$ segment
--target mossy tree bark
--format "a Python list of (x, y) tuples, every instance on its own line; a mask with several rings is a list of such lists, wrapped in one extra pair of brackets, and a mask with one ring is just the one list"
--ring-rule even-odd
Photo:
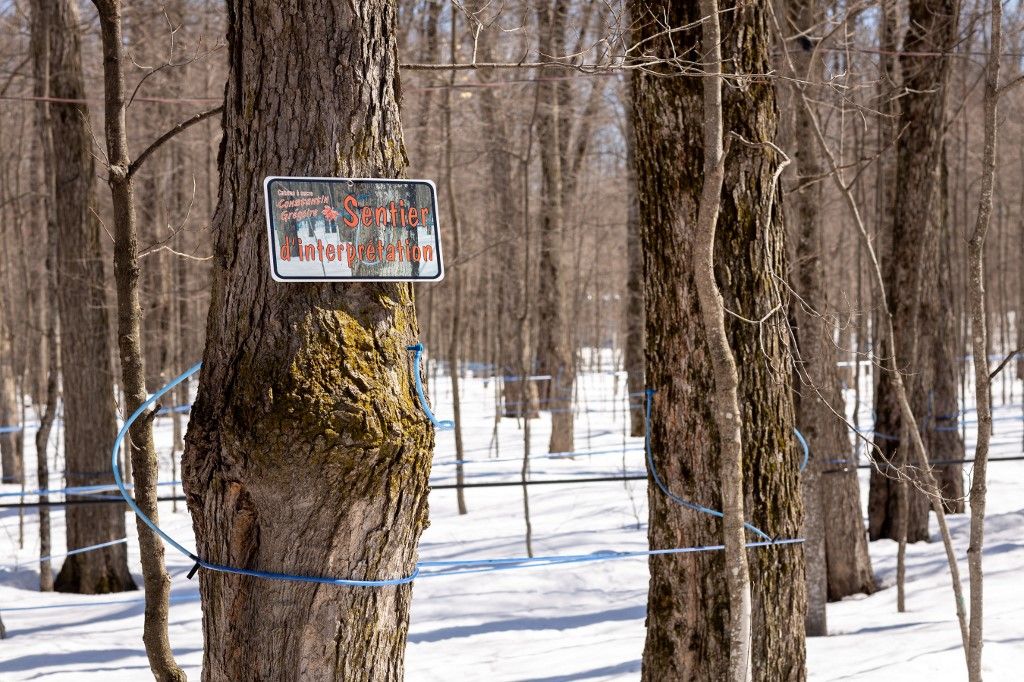
[[(427, 523), (427, 483), (434, 436), (418, 407), (408, 346), (418, 333), (411, 286), (397, 283), (331, 285), (274, 283), (269, 273), (261, 184), (267, 174), (356, 177), (398, 177), (407, 166), (400, 120), (395, 3), (382, 0), (361, 0), (353, 3), (301, 0), (271, 5), (250, 0), (228, 2), (229, 77), (226, 90), (218, 206), (214, 218), (217, 240), (212, 296), (198, 397), (186, 440), (183, 475), (200, 555), (209, 562), (294, 574), (374, 580), (408, 575), (415, 569), (417, 540)], [(200, 584), (204, 615), (204, 680), (401, 680), (412, 586), (373, 588), (333, 587), (201, 571)], [(304, 86), (316, 82), (316, 97), (302, 96)]]
[[(713, 508), (720, 508), (718, 437), (710, 399), (715, 387), (690, 265), (699, 196), (703, 181), (702, 79), (633, 72), (636, 173), (644, 249), (647, 381), (655, 389), (651, 438), (655, 465), (675, 494)], [(775, 140), (777, 114), (772, 83), (742, 77), (724, 89), (724, 128), (729, 145), (715, 247), (717, 278), (726, 309), (755, 321), (780, 305), (779, 280), (787, 277), (780, 197), (773, 178), (782, 160), (767, 144)], [(784, 304), (760, 326), (728, 316), (726, 328), (738, 368), (747, 520), (775, 537), (798, 537), (803, 517), (798, 472), (800, 455), (794, 440), (789, 347)], [(721, 552), (652, 557), (647, 626), (642, 676), (643, 680), (721, 680), (727, 678), (729, 607)], [(753, 601), (751, 654), (754, 680), (804, 680), (804, 623), (805, 597), (803, 551), (798, 545), (753, 549), (749, 554)], [(723, 58), (727, 71), (762, 75), (772, 67), (765, 5), (754, 2), (722, 6)], [(721, 520), (677, 506), (653, 485), (649, 487), (651, 548), (721, 543)], [(670, 55), (663, 28), (691, 25), (700, 18), (695, 3), (666, 1), (632, 4), (636, 41), (647, 40), (647, 51)], [(687, 48), (684, 59), (700, 62), (699, 27), (672, 35), (676, 50)]]
[[(950, 58), (923, 55), (952, 52), (958, 40), (958, 0), (912, 0), (908, 5), (907, 30), (899, 62), (902, 78), (900, 132), (896, 140), (896, 164), (892, 213), (891, 244), (883, 262), (897, 348), (880, 347), (883, 358), (894, 353), (906, 363), (900, 368), (906, 375), (912, 407), (925, 433), (948, 424), (947, 413), (956, 411), (956, 386), (942, 376), (943, 367), (958, 362), (953, 344), (936, 342), (933, 336), (948, 333), (943, 307), (943, 291), (935, 291), (949, 280), (938, 276), (942, 220), (936, 219), (942, 147)], [(875, 454), (884, 466), (872, 470), (869, 494), (869, 531), (871, 539), (887, 538), (898, 539), (900, 524), (896, 478), (883, 464), (894, 461), (898, 447), (911, 448), (910, 444), (900, 440), (902, 430), (899, 404), (891, 375), (880, 371), (875, 394), (876, 425)], [(908, 501), (907, 542), (928, 541), (929, 500), (911, 484)], [(932, 459), (962, 459), (963, 445), (955, 431), (938, 437), (921, 436), (941, 449), (929, 451)]]
[[(58, 305), (60, 322), (60, 349), (64, 410), (66, 481), (68, 487), (112, 483), (108, 458), (117, 432), (109, 320), (105, 297), (105, 277), (100, 224), (95, 212), (95, 172), (87, 106), (79, 102), (87, 97), (82, 73), (78, 5), (67, 0), (36, 0), (35, 10), (48, 18), (50, 66), (50, 132), (57, 159), (54, 182), (56, 220)], [(55, 588), (62, 592), (103, 593), (136, 589), (128, 569), (126, 545), (117, 545), (68, 557), (56, 578)], [(125, 510), (122, 504), (70, 505), (67, 510), (67, 547), (74, 548), (125, 538)]]

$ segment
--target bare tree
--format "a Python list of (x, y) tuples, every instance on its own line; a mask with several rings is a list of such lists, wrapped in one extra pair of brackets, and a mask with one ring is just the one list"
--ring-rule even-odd
[[(113, 390), (114, 380), (110, 347), (110, 328), (105, 296), (105, 272), (95, 194), (93, 142), (85, 99), (86, 91), (82, 68), (77, 5), (69, 0), (33, 0), (33, 16), (46, 21), (49, 39), (50, 135), (55, 152), (54, 179), (56, 232), (52, 237), (57, 243), (57, 280), (65, 434), (65, 480), (70, 487), (110, 483), (108, 457), (117, 430)], [(67, 557), (55, 580), (55, 589), (66, 592), (103, 593), (136, 589), (128, 569), (126, 545), (116, 545)], [(78, 548), (125, 538), (124, 508), (119, 504), (72, 505), (66, 510), (68, 548)]]
[[(125, 82), (120, 0), (94, 0), (99, 16), (102, 39), (107, 167), (114, 217), (114, 272), (117, 289), (118, 321), (118, 343), (126, 412), (133, 414), (147, 398), (145, 364), (141, 338), (142, 316), (139, 295), (138, 239), (134, 201), (133, 176), (138, 166), (130, 160), (127, 137)], [(146, 602), (143, 639), (154, 677), (161, 682), (173, 682), (186, 679), (175, 661), (167, 634), (170, 580), (165, 568), (163, 542), (140, 517), (136, 521), (144, 577)], [(138, 505), (153, 522), (158, 523), (157, 484), (159, 469), (151, 425), (154, 412), (132, 424), (129, 435), (135, 498)]]
[(984, 623), (984, 578), (982, 558), (987, 495), (987, 469), (992, 428), (991, 377), (987, 360), (989, 345), (986, 315), (985, 264), (985, 243), (991, 220), (997, 150), (999, 81), (1002, 39), (1002, 0), (992, 0), (990, 4), (990, 50), (985, 71), (983, 170), (976, 222), (968, 244), (969, 265), (969, 303), (978, 429), (975, 452), (973, 477), (970, 493), (970, 542), (967, 553), (970, 584), (970, 615), (967, 660), (969, 679), (973, 682), (982, 681), (982, 658)]
[[(459, 514), (467, 514), (467, 509), (463, 487), (465, 450), (463, 443), (463, 430), (460, 395), (460, 344), (462, 340), (463, 291), (464, 287), (462, 272), (456, 270), (449, 275), (449, 285), (453, 290), (453, 308), (450, 324), (448, 358), (453, 403), (457, 490), (457, 502)], [(462, 254), (462, 234), (461, 211), (456, 198), (454, 174), (452, 110), (453, 106), (452, 87), (446, 89), (443, 115), (445, 138), (445, 189), (451, 223), (450, 233), (452, 237), (449, 258), (454, 261)], [(450, 59), (454, 64), (457, 59), (457, 15), (453, 8), (450, 15)], [(450, 71), (449, 86), (454, 84), (455, 71)]]
[[(791, 233), (796, 248), (792, 282), (799, 298), (793, 302), (795, 336), (799, 350), (795, 396), (797, 423), (811, 451), (801, 481), (804, 491), (809, 610), (808, 635), (826, 635), (825, 600), (837, 600), (855, 593), (872, 593), (875, 587), (862, 511), (859, 484), (855, 467), (839, 471), (835, 463), (853, 456), (845, 419), (846, 411), (838, 365), (839, 351), (832, 337), (839, 321), (831, 306), (827, 284), (824, 230), (821, 212), (824, 196), (822, 182), (823, 167), (806, 110), (790, 101), (786, 109), (793, 112), (792, 139), (795, 151), (796, 189), (792, 192)], [(797, 77), (820, 92), (825, 58), (820, 52), (812, 61), (813, 46), (818, 43), (822, 11), (816, 3), (800, 1), (786, 5), (788, 27), (795, 36), (783, 44), (797, 71)]]
[(24, 479), (21, 460), (18, 450), (18, 442), (22, 425), (16, 386), (11, 338), (13, 334), (8, 328), (5, 322), (0, 329), (0, 425), (4, 430), (0, 434), (0, 467), (3, 483), (22, 483)]
[[(550, 452), (569, 452), (574, 451), (572, 393), (575, 374), (574, 354), (571, 349), (567, 315), (568, 277), (564, 253), (567, 242), (564, 218), (565, 147), (567, 143), (563, 109), (564, 103), (558, 81), (545, 81), (538, 84), (542, 97), (539, 111), (537, 139), (542, 171), (540, 254), (538, 266), (539, 284), (537, 292), (537, 372), (552, 377), (540, 385), (548, 388), (543, 394), (551, 411)], [(568, 7), (568, 0), (552, 0), (537, 7), (537, 26), (541, 36), (540, 51), (546, 55), (561, 55), (565, 50), (565, 36)], [(540, 70), (540, 74), (551, 76), (551, 66)]]
[[(45, 490), (49, 488), (49, 455), (48, 451), (51, 429), (56, 418), (59, 394), (58, 322), (57, 302), (58, 293), (57, 282), (58, 246), (56, 238), (58, 231), (55, 221), (55, 205), (57, 198), (55, 187), (55, 151), (53, 145), (50, 106), (46, 99), (50, 90), (50, 51), (51, 31), (49, 25), (50, 18), (43, 11), (39, 4), (33, 3), (31, 7), (31, 39), (34, 79), (33, 93), (39, 98), (36, 104), (36, 115), (38, 138), (42, 152), (42, 185), (45, 189), (43, 205), (47, 216), (46, 235), (46, 293), (45, 308), (46, 384), (44, 401), (41, 407), (40, 422), (35, 438), (38, 489)], [(40, 591), (53, 591), (54, 585), (51, 561), (47, 558), (51, 555), (51, 522), (48, 495), (41, 495), (39, 499), (40, 577)]]
[[(643, 403), (639, 397), (646, 387), (644, 354), (645, 334), (643, 291), (644, 287), (643, 278), (644, 268), (637, 189), (637, 180), (635, 176), (635, 138), (628, 115), (624, 133), (627, 153), (627, 171), (629, 179), (629, 201), (627, 219), (627, 257), (628, 261), (627, 304), (625, 308), (626, 326), (626, 337), (624, 345), (624, 367), (627, 373), (627, 402), (630, 406), (630, 435), (636, 437), (645, 435), (646, 421)], [(632, 97), (632, 90), (627, 79), (625, 89), (627, 106)]]

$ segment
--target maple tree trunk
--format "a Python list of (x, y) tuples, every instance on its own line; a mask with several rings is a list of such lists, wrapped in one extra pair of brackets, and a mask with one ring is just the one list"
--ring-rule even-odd
[[(634, 72), (632, 121), (636, 140), (636, 173), (644, 249), (647, 382), (654, 390), (651, 432), (652, 452), (658, 472), (675, 495), (720, 510), (718, 434), (709, 397), (715, 391), (708, 348), (701, 333), (701, 318), (689, 262), (693, 247), (693, 226), (703, 177), (702, 79)], [(771, 276), (787, 277), (780, 195), (773, 179), (782, 159), (763, 143), (775, 140), (777, 114), (772, 83), (744, 80), (744, 90), (724, 89), (725, 136), (741, 135), (753, 145), (733, 139), (728, 151), (715, 246), (717, 276), (726, 309), (753, 320), (763, 318), (779, 300)], [(728, 316), (726, 328), (739, 371), (746, 520), (777, 538), (799, 537), (803, 514), (798, 475), (801, 454), (794, 440), (789, 347), (784, 307), (767, 318), (765, 328)], [(724, 581), (725, 559), (721, 552), (652, 556), (642, 680), (726, 680), (728, 668), (728, 595)], [(748, 552), (752, 582), (752, 671), (755, 681), (801, 680), (805, 678), (804, 624), (805, 596), (803, 550), (799, 545), (761, 548)], [(727, 68), (762, 74), (771, 69), (770, 41), (763, 3), (731, 4), (722, 7), (723, 60)], [(722, 520), (676, 505), (654, 485), (649, 485), (649, 544), (653, 548), (722, 543)], [(648, 40), (646, 50), (668, 55), (670, 48), (655, 17), (673, 27), (690, 25), (701, 17), (693, 3), (666, 0), (656, 3), (632, 3), (631, 10), (638, 19), (633, 41)], [(699, 29), (675, 32), (674, 44), (695, 47), (683, 56), (699, 62)]]
[[(220, 169), (220, 199), (213, 221), (217, 244), (204, 364), (186, 442), (182, 473), (201, 558), (218, 564), (301, 575), (372, 580), (406, 577), (415, 569), (417, 541), (427, 522), (427, 485), (434, 436), (417, 402), (409, 346), (418, 335), (411, 285), (399, 283), (287, 284), (270, 280), (261, 183), (267, 174), (355, 177), (399, 177), (406, 165), (399, 106), (395, 2), (362, 0), (349, 4), (302, 0), (290, 11), (249, 0), (228, 2), (228, 76)], [(199, 572), (205, 634), (204, 680), (401, 680), (412, 586), (346, 587), (260, 579), (204, 570)], [(316, 99), (294, 97), (297, 81), (321, 84)]]
[[(538, 384), (545, 408), (551, 411), (550, 453), (570, 452), (574, 450), (572, 395), (575, 371), (566, 307), (569, 286), (563, 252), (567, 243), (563, 210), (564, 189), (563, 138), (566, 132), (563, 122), (562, 105), (558, 80), (539, 83), (541, 98), (538, 119), (538, 141), (542, 173), (540, 254), (538, 264), (539, 284), (537, 292), (537, 373), (552, 377)], [(552, 0), (537, 10), (542, 53), (550, 55), (561, 55), (565, 49), (565, 26), (567, 14), (566, 0)], [(560, 73), (558, 67), (549, 67), (541, 70), (543, 76), (550, 76)]]
[[(853, 451), (843, 418), (846, 413), (839, 367), (839, 349), (832, 338), (837, 314), (831, 307), (827, 292), (826, 261), (820, 208), (823, 202), (822, 183), (812, 182), (824, 172), (808, 113), (799, 105), (789, 108), (795, 112), (792, 136), (799, 191), (793, 192), (793, 211), (789, 214), (796, 245), (793, 283), (802, 300), (791, 304), (799, 351), (797, 370), (799, 390), (795, 392), (796, 422), (809, 445), (810, 455), (802, 478), (806, 507), (809, 597), (809, 613), (817, 613), (817, 626), (807, 634), (826, 635), (825, 600), (838, 600), (855, 593), (871, 593), (876, 589), (869, 553), (856, 466), (843, 466), (853, 458)], [(821, 82), (823, 63), (821, 53), (815, 59), (812, 44), (795, 42), (789, 52), (795, 68), (811, 87)], [(802, 0), (789, 6), (794, 29), (812, 34), (821, 18), (815, 2)]]
[[(936, 300), (938, 260), (942, 241), (940, 221), (935, 220), (945, 111), (950, 58), (930, 56), (935, 52), (948, 53), (957, 43), (957, 0), (913, 0), (908, 3), (907, 32), (899, 61), (905, 93), (900, 98), (900, 133), (896, 141), (895, 193), (892, 208), (891, 245), (884, 261), (889, 307), (893, 316), (894, 336), (900, 345), (896, 349), (881, 348), (880, 358), (894, 353), (907, 364), (898, 368), (905, 373), (912, 407), (925, 433), (935, 426), (928, 417), (937, 403), (946, 406), (956, 401), (955, 385), (934, 383), (932, 365), (956, 362), (955, 354), (932, 362), (933, 336), (944, 332), (935, 319), (940, 310)], [(896, 491), (899, 484), (885, 466), (871, 471), (869, 498), (869, 531), (871, 539), (896, 538), (900, 523)], [(891, 462), (898, 447), (911, 447), (900, 440), (901, 418), (892, 378), (888, 372), (880, 372), (876, 387), (876, 454), (884, 462)], [(929, 500), (911, 484), (908, 497), (907, 542), (928, 541)], [(953, 351), (951, 343), (940, 347)], [(939, 388), (948, 395), (938, 395)]]
[[(96, 204), (92, 134), (88, 122), (88, 108), (82, 103), (50, 102), (50, 132), (54, 149), (60, 151), (60, 162), (54, 165), (55, 216), (57, 249), (57, 279), (65, 438), (66, 485), (81, 486), (113, 483), (108, 459), (117, 432), (109, 318), (105, 296), (105, 273), (100, 224), (94, 212)], [(50, 96), (59, 100), (81, 100), (87, 97), (82, 73), (78, 5), (67, 0), (35, 0), (32, 9), (47, 20), (49, 40)], [(123, 543), (67, 557), (55, 580), (55, 589), (63, 592), (102, 593), (136, 589), (127, 565), (127, 548)], [(67, 548), (76, 548), (125, 538), (125, 506), (117, 503), (72, 505), (66, 509)]]

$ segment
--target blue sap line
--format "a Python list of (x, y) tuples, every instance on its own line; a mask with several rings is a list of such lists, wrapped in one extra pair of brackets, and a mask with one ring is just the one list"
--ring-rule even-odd
[(418, 567), (411, 575), (400, 578), (384, 580), (355, 580), (286, 574), (237, 568), (221, 565), (201, 559), (194, 553), (184, 547), (155, 524), (141, 509), (130, 495), (122, 479), (118, 459), (121, 444), (129, 429), (136, 419), (165, 394), (199, 370), (202, 365), (200, 361), (156, 392), (140, 405), (125, 422), (118, 434), (113, 445), (111, 457), (111, 466), (117, 486), (125, 500), (139, 518), (168, 544), (195, 562), (191, 575), (200, 567), (215, 571), (262, 578), (325, 584), (364, 587), (379, 587), (404, 584), (412, 581), (418, 573)]
[(58, 553), (43, 557), (35, 557), (23, 562), (14, 563), (3, 565), (2, 568), (15, 568), (22, 565), (40, 563), (79, 554), (120, 544), (127, 543), (128, 537), (115, 540), (87, 546), (78, 548), (62, 553)]
[[(646, 392), (645, 417), (645, 452), (650, 474), (659, 489), (671, 500), (677, 504), (695, 511), (724, 519), (724, 514), (720, 511), (709, 508), (686, 500), (672, 493), (663, 481), (657, 471), (651, 449), (651, 435), (650, 431), (651, 411), (651, 400), (654, 390), (648, 388)], [(771, 536), (748, 522), (744, 522), (743, 526), (769, 543), (773, 540)]]
[(809, 456), (810, 452), (808, 443), (804, 436), (798, 429), (794, 428), (794, 432), (803, 450), (803, 458), (798, 471), (804, 471), (809, 461)]
[[(14, 497), (31, 496), (54, 495), (88, 495), (94, 493), (119, 491), (119, 487), (115, 484), (99, 484), (97, 485), (81, 486), (52, 489), (39, 489), (28, 491), (17, 491), (0, 493), (0, 497)], [(157, 482), (156, 486), (165, 486), (180, 485), (180, 481)], [(134, 487), (131, 483), (124, 486), (130, 489)]]
[(413, 373), (414, 371), (415, 385), (419, 401), (422, 409), (437, 430), (453, 430), (455, 425), (453, 421), (448, 420), (442, 421), (438, 421), (429, 406), (425, 397), (421, 378), (420, 367), (421, 356), (424, 348), (420, 342), (414, 345), (408, 346), (406, 350), (415, 351)]
[[(122, 496), (139, 518), (168, 544), (192, 560), (194, 565), (189, 578), (200, 568), (237, 575), (266, 579), (357, 587), (386, 587), (410, 583), (418, 577), (476, 572), (483, 570), (506, 570), (514, 566), (547, 565), (596, 561), (638, 556), (720, 550), (722, 546), (699, 546), (637, 552), (609, 552), (587, 555), (573, 555), (531, 558), (520, 557), (490, 560), (477, 560), (460, 564), (448, 562), (424, 562), (416, 564), (411, 574), (403, 577), (380, 580), (359, 580), (302, 575), (240, 568), (217, 564), (202, 559), (169, 536), (142, 511), (130, 494), (122, 479), (118, 459), (121, 444), (132, 424), (161, 397), (199, 370), (203, 363), (196, 363), (142, 403), (123, 424), (113, 444), (110, 461), (116, 484)], [(648, 434), (645, 443), (652, 474), (664, 492), (672, 499), (687, 507), (721, 517), (721, 513), (685, 501), (671, 494), (657, 476), (650, 450), (649, 420), (650, 414), (650, 396), (652, 392), (648, 392), (647, 407)], [(802, 539), (775, 540), (760, 530), (746, 524), (748, 528), (762, 537), (766, 541), (747, 545), (752, 547), (800, 543)], [(415, 363), (417, 388), (422, 401), (422, 385), (419, 380), (419, 359), (423, 345), (417, 344), (408, 348), (417, 352)], [(421, 574), (420, 566), (444, 566), (456, 568), (460, 565), (467, 566), (465, 570), (448, 570)], [(487, 562), (487, 568), (480, 569), (481, 561)]]
[[(512, 557), (505, 559), (487, 559), (456, 561), (421, 561), (418, 566), (426, 567), (437, 566), (440, 570), (418, 573), (418, 579), (444, 577), (536, 567), (615, 560), (643, 557), (717, 551), (725, 550), (724, 544), (653, 550), (621, 551), (605, 550), (583, 555), (558, 555), (534, 557)], [(134, 599), (112, 600), (93, 602), (69, 603), (22, 607), (4, 608), (4, 612), (12, 612), (120, 605), (140, 604), (145, 598), (140, 596)], [(780, 540), (746, 543), (746, 548), (761, 548), (802, 543), (803, 539), (784, 539)], [(200, 599), (199, 593), (170, 596), (170, 603), (194, 602)], [(446, 566), (457, 570), (444, 570)]]

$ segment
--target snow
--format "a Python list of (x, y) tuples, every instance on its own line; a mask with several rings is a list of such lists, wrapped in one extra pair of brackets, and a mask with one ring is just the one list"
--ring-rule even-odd
[[(416, 580), (405, 675), (412, 682), (453, 679), (566, 681), (638, 680), (643, 646), (648, 564), (643, 557)], [(25, 546), (18, 550), (18, 510), (0, 508), (0, 608), (9, 638), (0, 644), (0, 680), (137, 680), (150, 678), (142, 641), (142, 605), (139, 593), (90, 596), (37, 593), (37, 518), (31, 509), (25, 515)], [(808, 640), (808, 663), (811, 680), (961, 680), (967, 678), (941, 542), (913, 544), (908, 549), (908, 613), (898, 614), (895, 607), (895, 542), (871, 542), (873, 565), (883, 587), (877, 594), (828, 605), (829, 637)], [(986, 589), (985, 679), (990, 682), (1020, 678), (1018, 667), (1024, 664), (1024, 623), (1018, 616), (1024, 603), (1019, 581), (1024, 572), (1024, 497), (1024, 462), (995, 462), (990, 466), (989, 511), (985, 552)], [(529, 487), (534, 554), (585, 554), (599, 550), (646, 550), (646, 482), (636, 481)], [(547, 457), (548, 413), (531, 424), (531, 476), (538, 479), (614, 475), (643, 472), (643, 442), (625, 435), (625, 376), (596, 371), (584, 374), (577, 389), (576, 449), (590, 453), (569, 457)], [(469, 515), (458, 516), (454, 489), (431, 492), (431, 524), (420, 543), (423, 561), (525, 556), (522, 489), (508, 487), (466, 490)], [(493, 439), (494, 383), (469, 377), (462, 386), (467, 478), (471, 481), (518, 480), (524, 437), (515, 419), (502, 419), (495, 453)], [(169, 630), (177, 658), (192, 679), (198, 679), (202, 660), (201, 612), (196, 582), (186, 580), (190, 561), (170, 549), (167, 554), (173, 589)], [(998, 406), (993, 456), (1019, 455), (1022, 438), (1021, 406)], [(433, 483), (454, 481), (454, 445), (452, 432), (438, 432)], [(174, 514), (169, 503), (162, 503), (162, 527), (186, 546), (193, 546), (191, 523), (182, 503)], [(441, 420), (452, 415), (448, 380), (441, 376), (431, 381), (435, 412)], [(165, 416), (156, 420), (156, 435), (168, 481), (172, 421)], [(949, 518), (965, 580), (968, 516)], [(64, 551), (64, 513), (53, 508), (54, 553)], [(128, 557), (141, 586), (138, 546), (132, 530)], [(28, 471), (35, 470), (31, 428), (26, 441)], [(973, 425), (969, 423), (968, 452), (973, 452)], [(862, 471), (862, 497), (866, 498), (867, 473)]]

